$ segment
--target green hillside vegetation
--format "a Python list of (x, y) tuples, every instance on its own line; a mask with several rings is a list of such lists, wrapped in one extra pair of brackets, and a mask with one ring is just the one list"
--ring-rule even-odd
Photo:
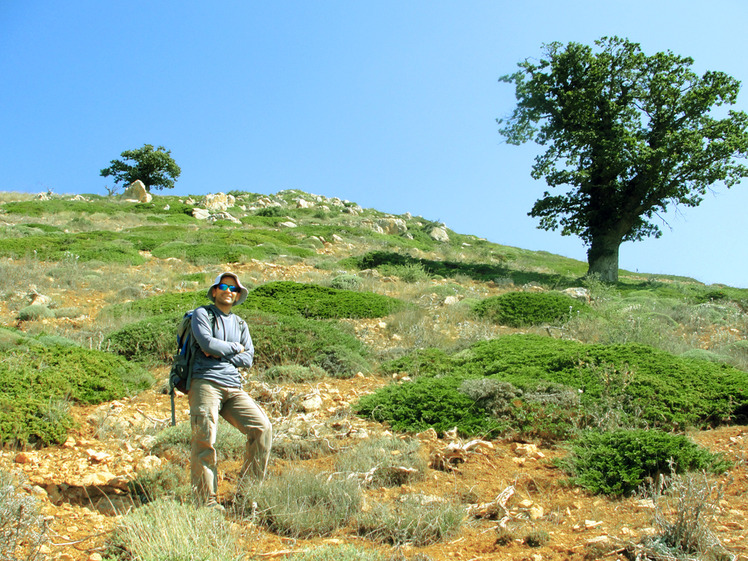
[[(745, 422), (748, 417), (748, 373), (725, 364), (696, 359), (685, 359), (641, 344), (594, 345), (533, 335), (513, 335), (475, 344), (463, 351), (451, 355), (437, 350), (415, 353), (383, 365), (383, 372), (406, 372), (415, 378), (412, 382), (388, 386), (359, 400), (358, 413), (392, 424), (396, 430), (421, 431), (431, 427), (441, 432), (456, 427), (466, 436), (513, 434), (524, 438), (539, 437), (550, 440), (563, 439), (577, 429), (593, 427), (656, 427), (668, 431), (694, 427), (714, 426), (731, 421)], [(417, 408), (404, 407), (417, 402)]]
[(67, 431), (75, 424), (69, 413), (69, 403), (96, 404), (114, 400), (143, 391), (151, 386), (155, 380), (148, 371), (110, 353), (82, 348), (71, 342), (52, 337), (29, 337), (17, 331), (0, 329), (0, 386), (4, 389), (0, 395), (0, 444), (38, 444), (45, 445), (63, 443), (67, 437)]
[[(151, 372), (163, 372), (174, 354), (175, 326), (185, 311), (209, 303), (204, 292), (218, 271), (248, 264), (299, 266), (290, 277), (264, 278), (255, 273), (242, 278), (250, 290), (247, 301), (234, 311), (249, 323), (256, 351), (252, 376), (264, 384), (319, 384), (327, 378), (350, 378), (358, 373), (382, 377), (380, 390), (363, 396), (346, 413), (374, 420), (395, 433), (390, 442), (376, 441), (339, 456), (337, 471), (363, 473), (388, 462), (412, 462), (413, 479), (424, 476), (417, 441), (405, 437), (433, 427), (440, 435), (455, 428), (462, 437), (521, 439), (569, 449), (559, 468), (570, 484), (611, 496), (632, 494), (645, 481), (664, 472), (725, 471), (728, 463), (693, 444), (683, 432), (748, 421), (748, 290), (719, 285), (706, 286), (690, 278), (620, 271), (619, 282), (612, 285), (583, 277), (587, 264), (561, 256), (506, 246), (453, 231), (438, 222), (411, 215), (392, 215), (345, 201), (289, 190), (270, 195), (233, 191), (235, 203), (221, 219), (199, 221), (191, 212), (205, 197), (156, 196), (148, 205), (92, 195), (35, 200), (17, 194), (0, 203), (0, 295), (15, 327), (0, 327), (0, 442), (6, 446), (43, 446), (64, 442), (71, 427), (70, 405), (103, 403), (158, 386)], [(461, 510), (448, 503), (427, 507), (414, 501), (361, 514), (356, 484), (341, 495), (339, 481), (306, 474), (303, 480), (292, 470), (259, 489), (246, 489), (250, 502), (234, 506), (250, 512), (252, 500), (263, 506), (256, 523), (286, 536), (330, 535), (344, 523), (380, 544), (431, 543), (451, 538), (462, 523)], [(156, 433), (154, 453), (166, 448), (181, 464), (138, 476), (133, 493), (155, 513), (161, 508), (158, 497), (186, 498), (189, 488), (183, 468), (190, 438), (185, 424)], [(105, 306), (86, 323), (87, 309), (76, 309), (55, 295), (64, 291), (77, 293), (83, 307), (88, 290), (104, 294)], [(291, 463), (295, 457), (313, 457), (315, 443), (280, 436), (274, 453)], [(309, 499), (311, 517), (293, 518), (282, 505)], [(150, 525), (152, 513), (142, 506), (124, 518), (124, 528), (141, 518)], [(244, 443), (230, 430), (228, 453), (236, 455)], [(51, 295), (49, 301), (30, 302), (26, 295), (32, 291)], [(581, 301), (562, 292), (567, 287), (587, 292)], [(378, 330), (377, 345), (367, 346), (367, 331)], [(373, 480), (374, 485), (402, 485), (407, 480)], [(441, 227), (450, 239), (438, 241), (430, 234)]]

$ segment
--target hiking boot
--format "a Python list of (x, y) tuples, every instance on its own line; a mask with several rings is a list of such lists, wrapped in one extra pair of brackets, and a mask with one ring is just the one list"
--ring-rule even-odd
[(226, 511), (225, 507), (214, 499), (209, 499), (204, 507), (223, 513)]

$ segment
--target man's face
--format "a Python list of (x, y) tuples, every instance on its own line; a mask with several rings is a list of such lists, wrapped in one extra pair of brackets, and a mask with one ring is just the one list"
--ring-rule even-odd
[[(219, 285), (213, 288), (213, 294), (216, 304), (232, 306), (236, 300), (240, 295), (240, 290), (238, 287), (238, 282), (236, 278), (231, 276), (225, 276), (221, 278)], [(233, 293), (232, 289), (237, 290)]]

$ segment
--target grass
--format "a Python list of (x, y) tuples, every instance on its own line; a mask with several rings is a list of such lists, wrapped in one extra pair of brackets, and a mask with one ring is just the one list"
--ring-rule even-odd
[(262, 482), (247, 480), (242, 483), (239, 494), (245, 500), (239, 502), (239, 510), (246, 516), (256, 516), (259, 522), (275, 533), (294, 538), (305, 538), (329, 536), (336, 530), (348, 524), (351, 519), (360, 509), (362, 497), (360, 488), (356, 482), (350, 479), (334, 478), (299, 468), (294, 468), (279, 475), (273, 476)]
[(23, 481), (18, 474), (2, 470), (0, 474), (0, 559), (32, 561), (40, 561), (47, 558), (41, 549), (50, 540), (46, 524), (41, 513), (41, 505), (36, 499), (26, 493), (22, 488)]
[(221, 513), (211, 509), (199, 508), (168, 499), (160, 499), (133, 510), (122, 518), (108, 539), (106, 554), (108, 558), (122, 560), (136, 558), (145, 561), (167, 561), (197, 559), (219, 559), (223, 561), (242, 560), (247, 556), (240, 543), (239, 535), (228, 520), (223, 517)]

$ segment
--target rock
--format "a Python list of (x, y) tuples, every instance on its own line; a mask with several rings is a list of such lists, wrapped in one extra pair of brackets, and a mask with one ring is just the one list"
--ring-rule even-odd
[(404, 234), (407, 230), (407, 225), (404, 219), (397, 218), (381, 218), (376, 221), (376, 225), (386, 234), (395, 235), (399, 235)]
[(236, 224), (241, 224), (241, 221), (229, 213), (224, 211), (220, 211), (220, 212), (210, 215), (207, 220), (212, 223), (213, 223), (219, 220), (224, 220), (232, 222)]
[(112, 458), (111, 454), (105, 452), (93, 450), (90, 449), (85, 451), (91, 461), (98, 463), (104, 462)]
[(321, 409), (323, 403), (322, 398), (317, 392), (312, 394), (304, 397), (301, 403), (302, 408), (306, 412), (316, 411)]
[(589, 303), (591, 302), (591, 297), (590, 292), (586, 288), (580, 287), (574, 287), (568, 288), (561, 292), (575, 299)]
[(34, 465), (39, 463), (39, 460), (36, 454), (32, 452), (20, 452), (15, 456), (14, 461), (19, 464)]
[(459, 298), (456, 296), (447, 296), (444, 300), (443, 304), (447, 306), (455, 305), (459, 302)]
[(430, 233), (430, 237), (436, 241), (441, 242), (449, 242), (449, 237), (447, 232), (445, 228), (441, 227), (435, 227)]
[(226, 211), (235, 205), (235, 198), (233, 195), (229, 195), (218, 192), (220, 193), (206, 195), (203, 204), (204, 208), (210, 211)]
[(210, 217), (210, 213), (208, 210), (200, 208), (194, 208), (192, 211), (192, 216), (199, 220), (206, 220)]
[(518, 457), (522, 457), (534, 459), (540, 459), (546, 456), (538, 449), (536, 445), (532, 444), (521, 444), (517, 443), (512, 446), (513, 451)]
[(136, 471), (146, 471), (156, 469), (162, 465), (162, 460), (158, 456), (150, 455), (139, 460), (136, 467)]
[(279, 227), (290, 228), (296, 228), (297, 226), (297, 224), (291, 221), (286, 221), (278, 224)]
[(153, 197), (148, 191), (142, 180), (136, 180), (128, 186), (123, 194), (123, 198), (129, 200), (134, 200), (140, 203), (147, 203), (151, 202)]
[(108, 471), (101, 471), (87, 474), (83, 477), (81, 481), (81, 485), (85, 487), (92, 487), (90, 486), (101, 487), (107, 485), (109, 481), (115, 478), (115, 475)]

